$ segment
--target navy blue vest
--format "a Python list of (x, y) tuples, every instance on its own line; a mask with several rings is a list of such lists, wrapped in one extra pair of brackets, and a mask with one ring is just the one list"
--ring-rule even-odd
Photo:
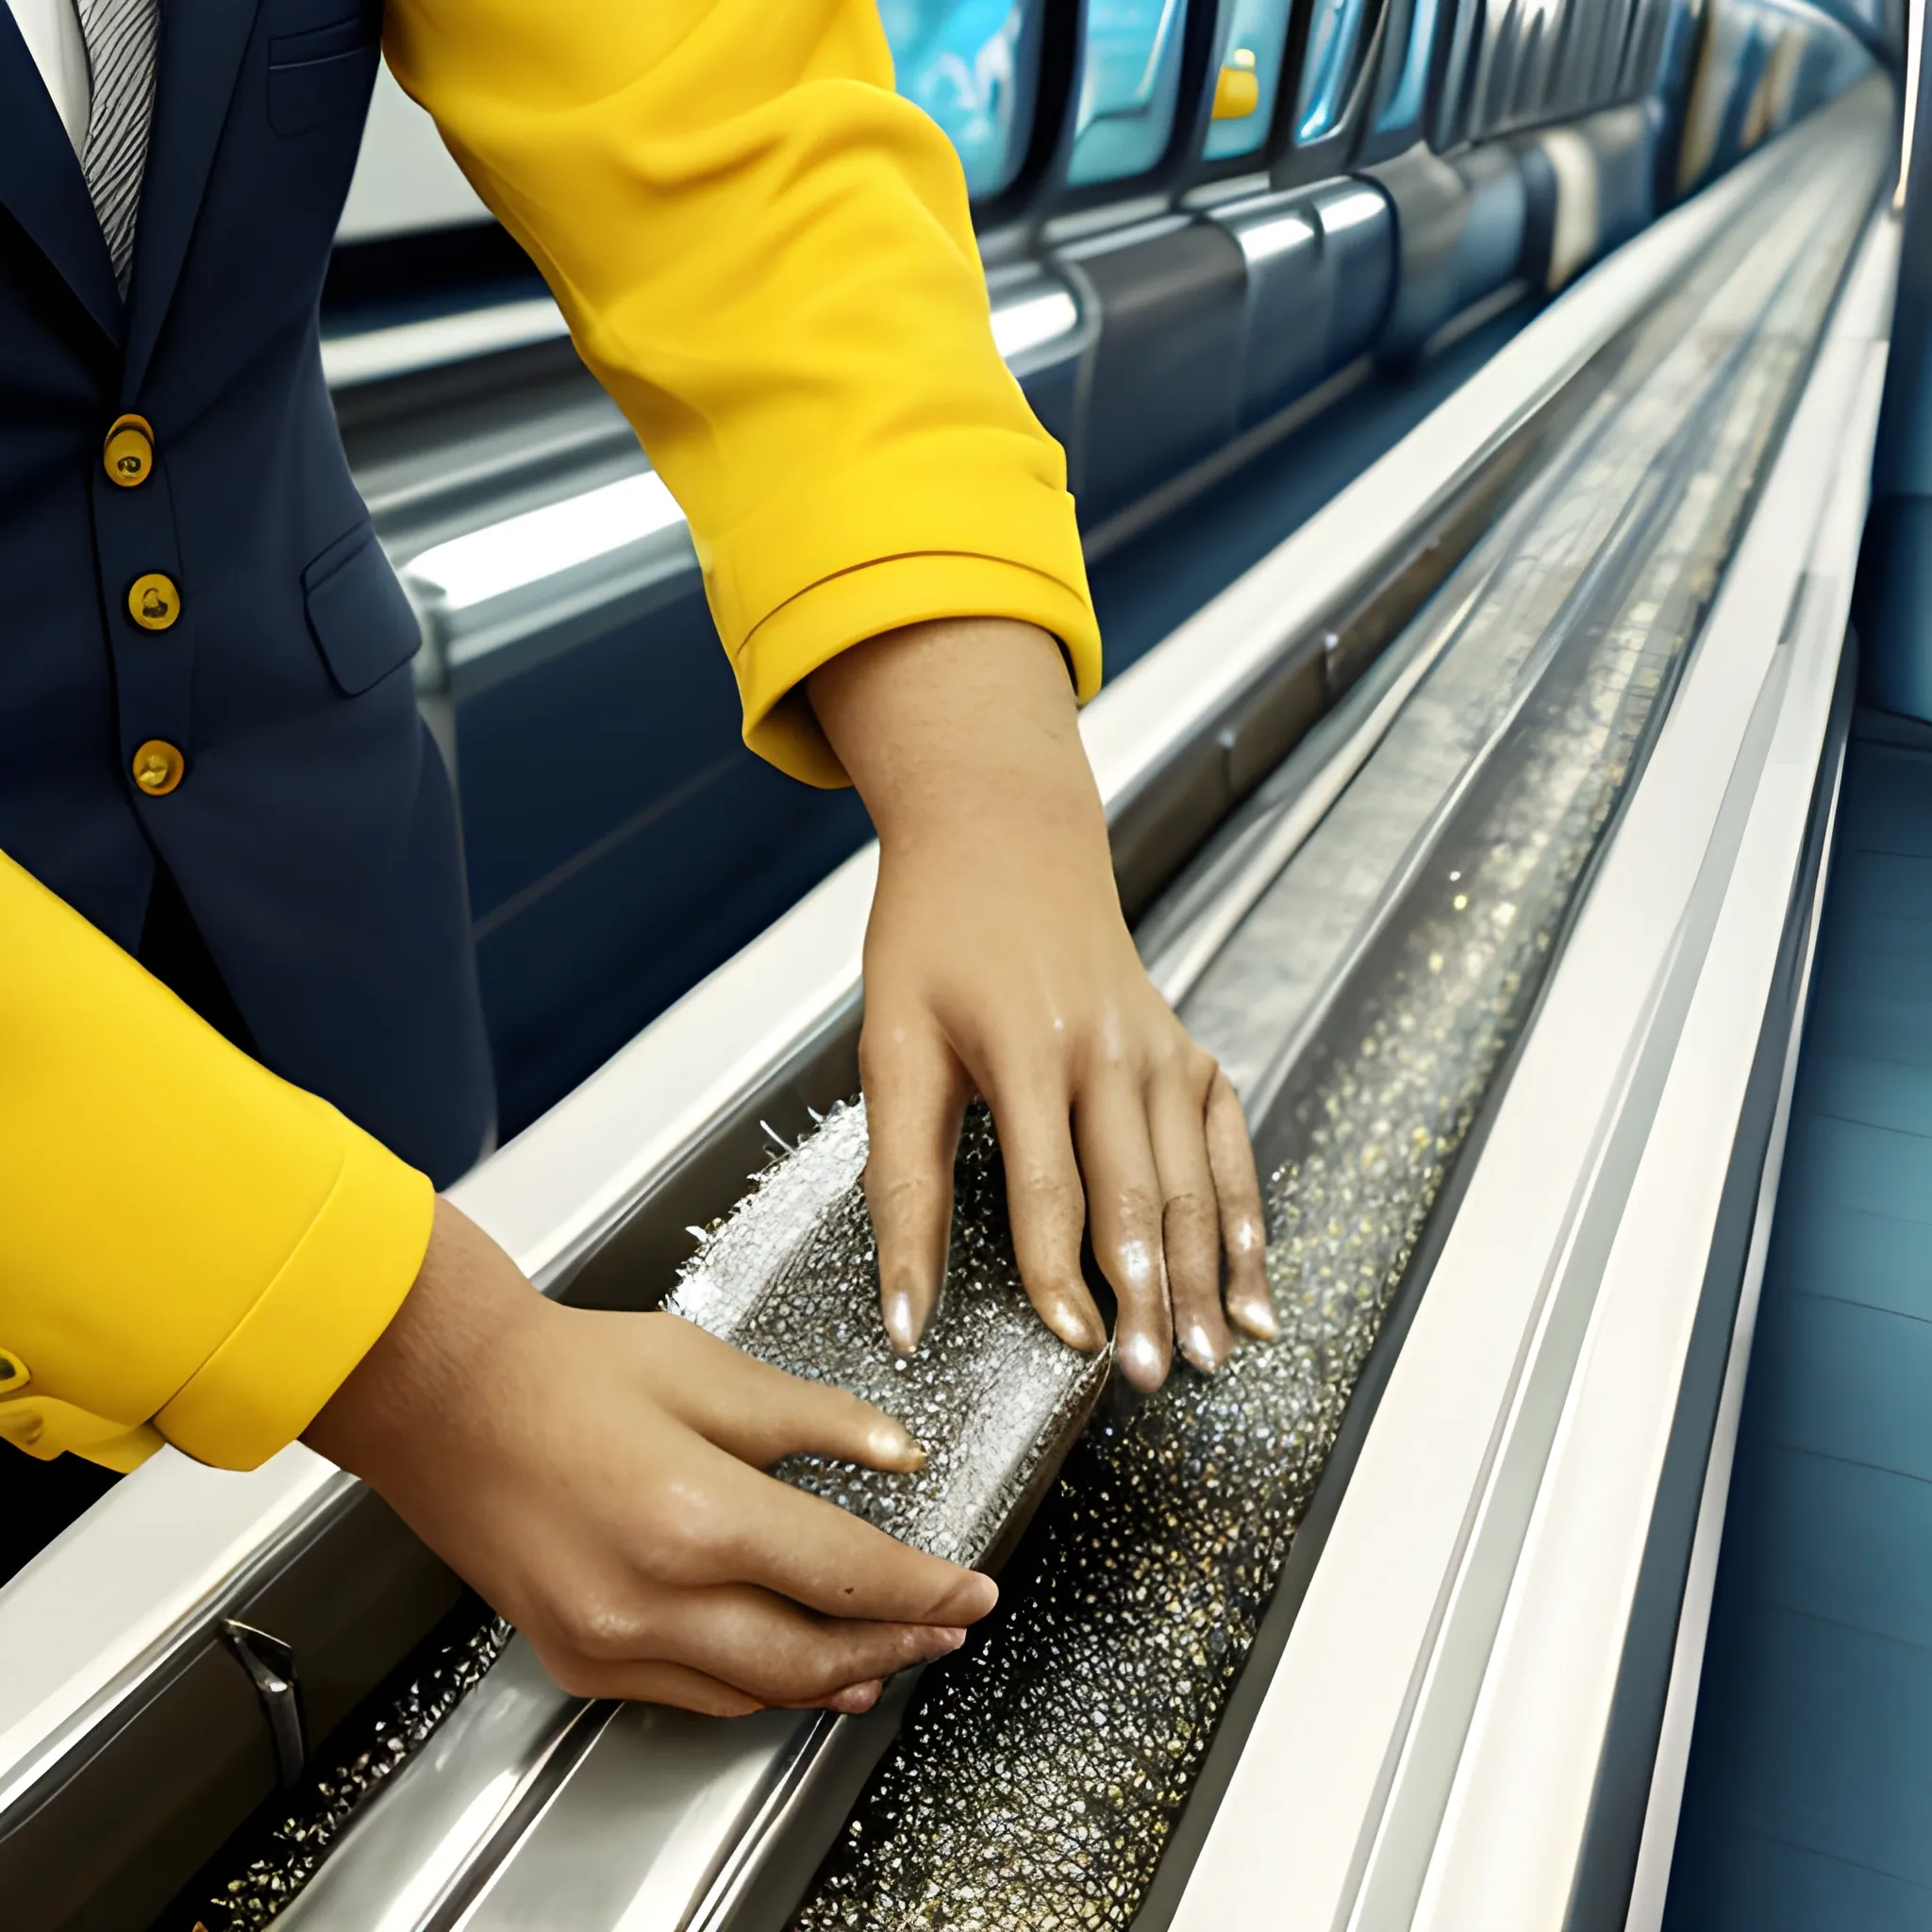
[[(0, 846), (128, 951), (137, 950), (161, 859), (266, 1065), (330, 1101), (441, 1184), (474, 1161), (488, 1130), (491, 1091), (450, 784), (415, 706), (408, 667), (419, 631), (351, 480), (320, 364), (317, 303), (376, 72), (379, 0), (163, 0), (155, 118), (128, 298), (124, 308), (81, 171), (9, 13), (0, 7)], [(126, 411), (153, 425), (157, 458), (146, 482), (118, 488), (102, 462), (108, 426)], [(167, 629), (142, 628), (128, 610), (130, 587), (151, 573), (178, 586), (180, 617)], [(186, 773), (165, 796), (144, 792), (132, 777), (137, 751), (151, 740), (180, 749)], [(139, 1096), (165, 1133), (165, 1096)]]

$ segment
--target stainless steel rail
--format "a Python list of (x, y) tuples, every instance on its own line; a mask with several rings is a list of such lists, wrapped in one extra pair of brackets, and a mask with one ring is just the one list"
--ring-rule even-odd
[[(1658, 225), (1574, 290), (1379, 465), (1102, 697), (1084, 721), (1128, 891), (1144, 898), (1279, 757), (1296, 683), (1366, 608), (1388, 569), (1424, 552), (1565, 384), (1714, 240), (1781, 163), (1773, 149)], [(668, 1286), (675, 1225), (708, 1215), (735, 1193), (764, 1119), (786, 1126), (850, 1088), (859, 947), (874, 858), (862, 853), (755, 945), (689, 996), (570, 1100), (462, 1185), (458, 1196), (549, 1291), (635, 1304)], [(254, 1607), (366, 1513), (357, 1487), (298, 1447), (250, 1476), (219, 1475), (166, 1451), (0, 1593), (0, 1845), (75, 1784), (117, 1739), (164, 1707), (226, 1618), (270, 1624)], [(521, 1836), (567, 1766), (592, 1765), (649, 1721), (560, 1717), (513, 1653), (439, 1737), (436, 1775), (406, 1774), (348, 1834), (329, 1882), (343, 1886), (385, 1835), (439, 1879), (432, 1897), (412, 1880), (358, 1926), (451, 1924), (479, 1897), (475, 1875), (502, 1833)], [(782, 1809), (795, 1796), (767, 1762), (748, 1783), (738, 1766), (710, 1790), (708, 1841), (683, 1814), (659, 1814), (665, 1856), (685, 1873), (683, 1915), (625, 1917), (627, 1925), (723, 1924), (735, 1872), (727, 1855), (752, 1816)]]
[[(1774, 434), (1776, 390), (1758, 372), (1790, 367), (1807, 302), (1813, 316), (1837, 276), (1831, 242), (1847, 233), (1864, 177), (1857, 155), (1819, 175), (1767, 228), (1782, 239), (1769, 242), (1746, 223), (1705, 275), (1718, 295), (1692, 294), (1649, 326), (1657, 353), (1631, 352), (1587, 408), (1563, 459), (1537, 480), (1488, 545), (1441, 591), (1441, 618), (1420, 627), (1435, 645), (1397, 654), (1391, 690), (1436, 664), (1427, 708), (1414, 701), (1356, 776), (1383, 773), (1369, 794), (1423, 816), (1393, 827), (1393, 853), (1433, 851), (1536, 693), (1567, 676), (1570, 657), (1593, 660), (1606, 596), (1641, 607), (1672, 577), (1706, 582), (1711, 564), (1695, 543), (1725, 542), (1758, 447)], [(863, 1769), (898, 1722), (896, 1709), (858, 1724), (806, 1720), (721, 1737), (708, 1728), (675, 1746), (655, 1717), (619, 1712), (597, 1720), (579, 1755), (533, 1754), (514, 1783), (498, 1777), (498, 1808), (419, 1925), (462, 1924), (484, 1932), (544, 1924), (560, 1909), (586, 1927), (765, 1928), (784, 1921)], [(419, 1840), (413, 1792), (443, 1810), (501, 1757), (465, 1764), (439, 1757), (437, 1768), (407, 1771), (287, 1916), (294, 1925), (355, 1925), (388, 1911)], [(1004, 1778), (1044, 1787), (1054, 1735), (990, 1736), (991, 1711), (968, 1706), (940, 1723), (941, 1734), (970, 1740), (929, 1773), (956, 1793), (977, 1752), (994, 1751)], [(1388, 888), (1351, 918), (1366, 921), (1360, 939), (1332, 951), (1325, 977), (1346, 980), (1385, 914)], [(1606, 658), (1643, 710), (1651, 657), (1619, 645)], [(1693, 602), (1658, 625), (1662, 667), (1700, 608)], [(1322, 828), (1359, 848), (1363, 830), (1334, 806)], [(1789, 272), (1817, 238), (1824, 257), (1807, 282)], [(874, 1904), (862, 1923), (898, 1923), (908, 1900)], [(1248, 915), (1277, 888), (1271, 879), (1241, 907)], [(1628, 756), (1585, 745), (1581, 763)], [(1441, 771), (1432, 781), (1421, 747), (1435, 747)], [(1541, 547), (1525, 556), (1523, 529), (1541, 532)], [(644, 1793), (648, 1825), (624, 1799)], [(487, 1681), (472, 1701), (486, 1709), (493, 1699)], [(1577, 726), (1559, 718), (1550, 729), (1574, 739)], [(1290, 1040), (1307, 1037), (1307, 1025), (1287, 1019)], [(1423, 737), (1406, 745), (1399, 733), (1413, 722)], [(1537, 645), (1512, 671), (1509, 651)], [(1729, 495), (1702, 482), (1729, 475)], [(876, 1856), (898, 1865), (890, 1838)], [(1365, 694), (1370, 716), (1388, 691)], [(1587, 816), (1575, 836), (1594, 839)]]
[[(1766, 1006), (1802, 866), (1840, 653), (1882, 367), (1896, 234), (1882, 221), (1869, 234), (1779, 457), (1624, 821), (1611, 842), (1504, 1099), (1351, 1477), (1296, 1621), (1173, 1923), (1188, 1932), (1257, 1920), (1299, 1929), (1571, 1924), (1606, 1768), (1611, 1721), (1692, 1329), (1709, 1287), (1715, 1218), (1738, 1141), (1740, 1104), (1765, 1028), (1788, 1037), (1791, 1015)], [(1658, 1764), (1665, 1794), (1649, 1841), (1674, 1826), (1670, 1763)], [(1609, 1923), (1614, 1902), (1596, 1898), (1582, 1923)]]

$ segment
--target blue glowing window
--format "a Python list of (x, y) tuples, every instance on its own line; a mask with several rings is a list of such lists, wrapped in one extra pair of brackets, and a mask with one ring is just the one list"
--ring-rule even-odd
[(1314, 0), (1295, 112), (1295, 139), (1302, 144), (1311, 143), (1337, 131), (1357, 77), (1370, 0)]
[[(1225, 0), (1226, 28), (1214, 111), (1204, 149), (1207, 159), (1221, 159), (1253, 153), (1263, 145), (1273, 120), (1286, 45), (1291, 0)], [(1255, 85), (1237, 93), (1227, 83), (1242, 75), (1252, 75)]]
[(1188, 0), (1084, 0), (1084, 57), (1068, 180), (1077, 185), (1111, 181), (1143, 173), (1159, 161), (1171, 140), (1174, 120)]
[(1039, 64), (1042, 0), (879, 0), (881, 16), (893, 57), (898, 92), (928, 112), (949, 137), (961, 157), (970, 193), (977, 200), (997, 194), (1012, 182), (1024, 158), (1031, 131)]

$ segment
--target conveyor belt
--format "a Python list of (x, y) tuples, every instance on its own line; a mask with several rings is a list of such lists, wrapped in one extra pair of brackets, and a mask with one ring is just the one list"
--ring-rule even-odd
[[(1391, 654), (1421, 679), (1312, 836), (1257, 881), (1255, 857), (1295, 795), (1263, 796), (1203, 864), (1224, 883), (1205, 912), (1226, 928), (1182, 1009), (1243, 1076), (1270, 1169), (1271, 1267), (1287, 1334), (1208, 1380), (1185, 1372), (1156, 1400), (1111, 1406), (1080, 1443), (1010, 1573), (1006, 1607), (957, 1660), (934, 1671), (795, 1922), (803, 1932), (852, 1927), (1127, 1924), (1136, 1915), (1265, 1609), (1355, 1387), (1448, 1174), (1559, 944), (1570, 902), (1632, 775), (1714, 585), (1860, 226), (1874, 155), (1858, 145), (1824, 163), (1789, 157), (1783, 192), (1765, 195), (1664, 306), (1610, 352), (1583, 387), (1589, 402), (1497, 525)], [(964, 1157), (956, 1302), (928, 1357), (903, 1373), (862, 1320), (876, 1287), (855, 1186), (863, 1141), (845, 1114), (774, 1171), (744, 1214), (738, 1259), (714, 1243), (687, 1305), (734, 1339), (793, 1367), (835, 1361), (844, 1381), (902, 1399), (928, 1431), (1010, 1407), (1069, 1363), (1047, 1349), (1014, 1355), (1024, 1327), (983, 1138)], [(574, 1924), (614, 1925), (599, 1771), (640, 1745), (634, 1721), (576, 1719), (543, 1778), (535, 1824), (508, 1829), (433, 1922), (508, 1928), (567, 1902)], [(972, 1555), (993, 1536), (940, 1530), (960, 1464), (941, 1454), (922, 1479), (823, 1478), (888, 1525)], [(696, 1923), (749, 1928), (786, 1919), (812, 1826), (792, 1820), (791, 1842), (709, 1896)], [(802, 1719), (769, 1745), (793, 1795), (819, 1782), (857, 1727)], [(349, 1924), (344, 1901), (325, 1885), (290, 1923)], [(1063, 1417), (1081, 1402), (1076, 1374), (1041, 1411)], [(1002, 1287), (1024, 1327), (1009, 1334), (989, 1311)], [(1245, 897), (1245, 916), (1228, 927), (1228, 892)]]
[[(1241, 1739), (1220, 1715), (1249, 1690), (1240, 1669), (1314, 1491), (1363, 1364), (1432, 1229), (1431, 1213), (1561, 944), (1570, 904), (1629, 784), (1801, 375), (1868, 199), (1878, 142), (1847, 138), (1841, 114), (1770, 155), (1698, 229), (1709, 244), (1669, 296), (1560, 391), (1538, 391), (1444, 496), (1423, 491), (1381, 564), (1433, 600), (1312, 743), (1256, 795), (1143, 929), (1158, 971), (1224, 1056), (1244, 1066), (1274, 1217), (1272, 1265), (1289, 1336), (1206, 1383), (1184, 1371), (1157, 1401), (1104, 1410), (1009, 1570), (1006, 1609), (958, 1660), (895, 1693), (871, 1725), (778, 1714), (723, 1727), (657, 1712), (573, 1707), (514, 1645), (431, 1736), (445, 1696), (419, 1680), (342, 1727), (304, 1790), (273, 1803), (180, 1900), (181, 1924), (450, 1926), (768, 1927), (786, 1921), (909, 1693), (913, 1714), (802, 1911), (801, 1926), (1126, 1924), (1141, 1903), (1195, 1775)], [(724, 1201), (761, 1108), (784, 1124), (848, 1089), (852, 1007), (840, 993), (779, 1068), (731, 1099), (728, 1123), (649, 1182), (616, 1181), (525, 1265), (592, 1300), (647, 1296), (678, 1202)], [(1158, 878), (1164, 837), (1193, 847), (1267, 767), (1252, 768), (1307, 660), (1277, 642), (1201, 706), (1124, 800), (1105, 745), (1097, 752), (1129, 877)], [(826, 1320), (841, 1289), (864, 1381), (874, 1289), (848, 1151), (812, 1260)], [(949, 1321), (1002, 1292), (1020, 1314), (986, 1141), (969, 1145), (959, 1240), (974, 1276)], [(1427, 537), (1472, 493), (1498, 521), (1446, 584)], [(347, 1488), (285, 1512), (312, 1595)], [(1339, 578), (1311, 632), (1320, 654), (1381, 596), (1381, 580)], [(472, 1680), (500, 1638), (475, 1611), (429, 1660), (450, 1679)], [(825, 1341), (790, 1322), (741, 1332), (778, 1358), (822, 1358)], [(349, 1813), (348, 1794), (391, 1786), (288, 1909)], [(1038, 1488), (1019, 1467), (988, 1491), (990, 1521)], [(745, 1213), (768, 1215), (810, 1148), (782, 1162)], [(847, 1484), (853, 1502), (887, 1514), (922, 1497)], [(1163, 970), (1209, 926), (1215, 941), (1178, 979)], [(223, 1597), (245, 1611), (261, 1587), (243, 1578)], [(811, 1244), (802, 1224), (782, 1244), (786, 1268)]]
[(1184, 1372), (1156, 1399), (1119, 1408), (1081, 1443), (1017, 1568), (1007, 1608), (928, 1684), (797, 1922), (799, 1929), (1125, 1925), (1134, 1918), (1332, 1442), (1348, 1398), (1496, 1069), (1530, 1008), (1579, 882), (1697, 625), (1859, 228), (1873, 173), (1863, 154), (1745, 224), (1626, 348), (1626, 365), (1526, 500), (1440, 593), (1423, 626), (1451, 630), (1441, 659), (1323, 824), (1266, 891), (1181, 1006), (1185, 1018), (1235, 1072), (1269, 1161), (1270, 1274), (1286, 1333), (1208, 1379)]

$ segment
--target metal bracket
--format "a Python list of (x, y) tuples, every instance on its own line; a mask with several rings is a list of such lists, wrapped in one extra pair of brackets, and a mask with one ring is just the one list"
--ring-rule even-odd
[(222, 1624), (222, 1637), (250, 1676), (261, 1704), (275, 1751), (280, 1786), (285, 1790), (299, 1783), (308, 1754), (293, 1646), (272, 1635), (230, 1618)]

